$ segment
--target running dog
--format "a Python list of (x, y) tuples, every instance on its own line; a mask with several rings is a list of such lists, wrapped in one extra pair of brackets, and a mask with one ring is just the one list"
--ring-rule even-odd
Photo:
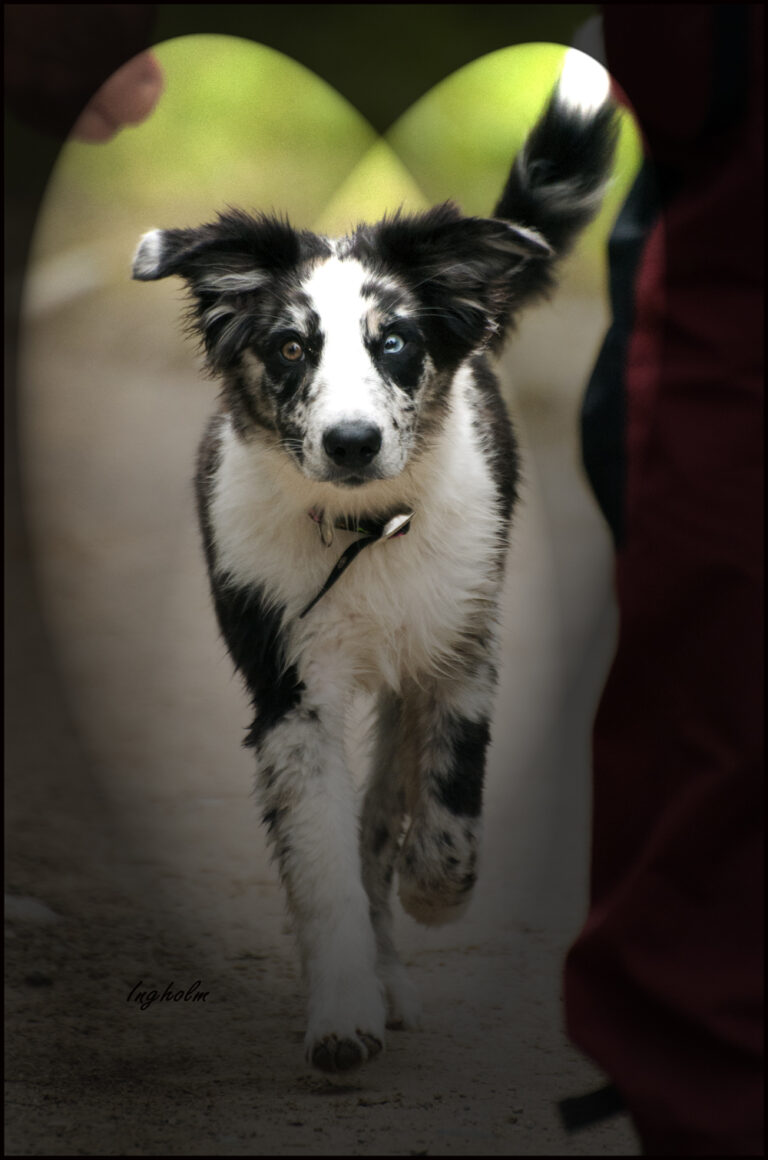
[[(391, 942), (390, 887), (396, 869), (402, 906), (418, 921), (434, 925), (456, 919), (468, 903), (476, 877), (483, 780), (498, 662), (499, 597), (519, 469), (514, 436), (490, 362), (522, 308), (553, 290), (555, 267), (599, 207), (614, 155), (616, 120), (605, 74), (590, 61), (578, 67), (569, 57), (555, 93), (516, 159), (492, 218), (465, 217), (451, 202), (412, 216), (398, 212), (337, 240), (294, 228), (282, 219), (229, 210), (200, 228), (155, 230), (140, 239), (132, 274), (143, 282), (179, 275), (190, 289), (190, 319), (223, 390), (200, 447), (196, 484), (201, 531), (219, 627), (251, 698), (254, 716), (245, 744), (254, 750), (263, 818), (297, 930), (308, 995), (307, 1060), (326, 1072), (354, 1068), (382, 1050), (385, 1026), (415, 1026), (419, 1001)], [(358, 689), (378, 695), (378, 730), (369, 780), (361, 810), (345, 756), (345, 717)], [(572, 81), (583, 73), (592, 80), (588, 97)]]

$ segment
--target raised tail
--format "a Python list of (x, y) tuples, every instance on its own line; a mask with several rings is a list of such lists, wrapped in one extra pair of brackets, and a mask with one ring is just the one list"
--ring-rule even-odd
[(605, 69), (583, 53), (570, 49), (552, 98), (515, 159), (506, 185), (492, 215), (537, 232), (553, 250), (551, 258), (530, 263), (526, 272), (526, 296), (547, 291), (553, 283), (553, 264), (571, 249), (580, 232), (598, 212), (612, 167), (618, 133), (618, 120), (616, 107), (610, 96), (610, 79)]

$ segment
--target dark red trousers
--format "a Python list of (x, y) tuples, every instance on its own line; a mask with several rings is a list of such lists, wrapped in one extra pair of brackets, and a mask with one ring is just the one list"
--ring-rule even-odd
[(585, 409), (585, 463), (617, 537), (616, 584), (620, 615), (618, 648), (594, 725), (594, 787), (591, 903), (587, 921), (565, 964), (565, 997), (568, 1034), (616, 1084), (650, 1155), (763, 1155), (763, 582), (762, 5), (609, 5), (604, 10), (608, 66), (635, 108), (656, 173), (655, 210), (640, 191), (634, 236), (630, 219), (613, 254), (614, 302), (620, 315), (588, 393)]

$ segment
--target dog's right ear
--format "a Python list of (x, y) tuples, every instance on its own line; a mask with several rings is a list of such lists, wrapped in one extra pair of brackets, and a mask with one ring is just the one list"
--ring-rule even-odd
[(173, 274), (182, 274), (185, 255), (192, 249), (194, 230), (167, 230), (155, 229), (143, 234), (133, 259), (132, 274), (134, 279), (145, 281), (157, 280)]
[[(257, 244), (258, 230), (252, 228), (248, 237), (239, 239), (222, 228), (222, 222), (196, 229), (155, 229), (143, 235), (133, 259), (132, 274), (134, 279), (146, 281), (158, 280), (173, 275), (183, 276), (194, 293), (209, 292), (219, 293), (256, 290), (268, 281), (270, 268), (274, 263), (274, 254), (269, 253), (268, 242), (263, 247)], [(292, 230), (287, 240), (293, 259), (296, 246)]]
[(132, 271), (134, 280), (151, 281), (175, 275), (185, 278), (193, 292), (238, 292), (258, 289), (266, 283), (272, 274), (291, 269), (305, 258), (324, 249), (322, 240), (304, 231), (296, 232), (287, 221), (264, 215), (253, 216), (240, 210), (228, 209), (215, 222), (188, 229), (155, 229), (143, 235), (134, 257)]

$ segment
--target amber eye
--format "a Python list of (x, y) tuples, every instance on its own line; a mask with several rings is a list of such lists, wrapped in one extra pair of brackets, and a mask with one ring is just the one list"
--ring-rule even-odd
[(287, 362), (298, 362), (303, 358), (304, 352), (303, 348), (298, 341), (292, 339), (287, 342), (281, 347), (280, 354)]

